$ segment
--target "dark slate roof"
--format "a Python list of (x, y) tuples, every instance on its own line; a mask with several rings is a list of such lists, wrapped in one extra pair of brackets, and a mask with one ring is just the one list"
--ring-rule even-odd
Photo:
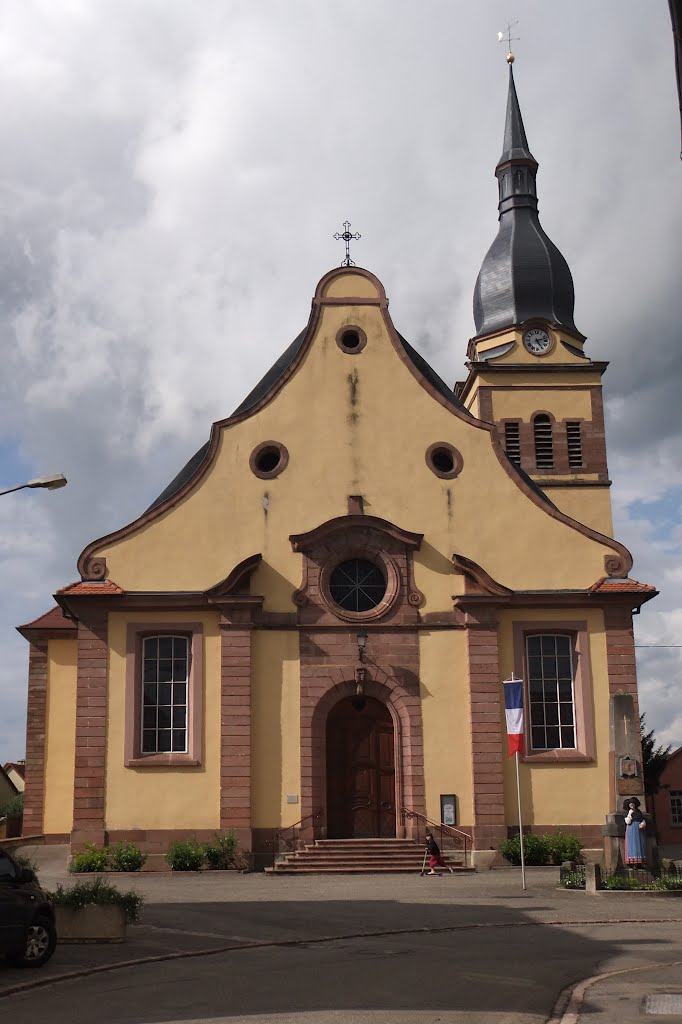
[(397, 334), (408, 356), (416, 368), (433, 387), (454, 407), (467, 416), (473, 418), (469, 411), (454, 393), (426, 361), (406, 340), (402, 335)]
[(517, 159), (522, 159), (536, 162), (529, 149), (515, 86), (512, 67), (510, 63), (510, 73), (508, 97), (502, 155), (498, 161), (498, 165)]
[(303, 343), (307, 330), (306, 326), (283, 353), (239, 406), (233, 412), (233, 416), (244, 413), (258, 403), (278, 381), (286, 371), (294, 360)]
[(572, 276), (566, 260), (541, 226), (537, 211), (536, 171), (537, 163), (529, 150), (515, 87), (512, 68), (510, 64), (509, 89), (502, 157), (496, 168), (499, 190), (499, 225), (498, 234), (485, 257), (475, 286), (473, 307), (477, 338), (522, 323), (531, 318), (540, 318), (576, 331), (573, 318), (574, 292)]
[(675, 68), (680, 114), (682, 119), (682, 0), (669, 0), (669, 6), (673, 32), (673, 36), (675, 55)]
[(209, 449), (210, 441), (207, 441), (192, 457), (171, 482), (150, 506), (146, 509), (144, 514), (146, 514), (162, 504), (180, 490), (187, 482), (205, 459)]
[[(558, 509), (545, 492), (536, 482), (533, 478), (526, 473), (520, 466), (508, 459), (509, 462), (515, 471), (530, 488), (543, 502), (558, 511)], [(506, 451), (504, 453), (507, 458)]]

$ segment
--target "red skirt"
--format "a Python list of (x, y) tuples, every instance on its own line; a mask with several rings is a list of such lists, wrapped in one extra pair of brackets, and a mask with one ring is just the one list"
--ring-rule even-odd
[(432, 870), (436, 867), (442, 867), (446, 868), (447, 864), (442, 854), (435, 856), (430, 856), (428, 861), (430, 870)]

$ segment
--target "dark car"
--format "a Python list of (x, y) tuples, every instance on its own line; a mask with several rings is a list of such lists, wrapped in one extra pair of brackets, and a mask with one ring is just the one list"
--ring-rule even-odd
[(34, 872), (17, 864), (7, 852), (0, 847), (0, 954), (5, 954), (10, 963), (22, 967), (39, 967), (46, 963), (53, 954), (57, 941), (54, 909), (49, 896), (40, 886)]

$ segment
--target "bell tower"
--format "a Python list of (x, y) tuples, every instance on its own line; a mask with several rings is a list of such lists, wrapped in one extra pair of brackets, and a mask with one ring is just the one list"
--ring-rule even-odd
[(528, 146), (513, 75), (513, 56), (510, 52), (508, 97), (502, 154), (495, 169), (499, 194), (499, 231), (485, 257), (476, 282), (473, 305), (476, 332), (467, 349), (468, 379), (455, 385), (455, 393), (474, 414), (495, 424), (500, 441), (510, 460), (533, 479), (562, 511), (610, 536), (612, 524), (604, 430), (601, 377), (608, 363), (593, 361), (585, 350), (585, 337), (574, 324), (574, 286), (568, 263), (539, 223), (536, 179), (538, 164)]

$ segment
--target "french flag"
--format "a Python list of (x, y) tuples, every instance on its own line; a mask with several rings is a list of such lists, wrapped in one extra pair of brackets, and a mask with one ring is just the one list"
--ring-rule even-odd
[(508, 738), (508, 753), (510, 757), (517, 752), (523, 755), (524, 751), (523, 691), (523, 680), (511, 679), (503, 682), (504, 691), (506, 723)]

